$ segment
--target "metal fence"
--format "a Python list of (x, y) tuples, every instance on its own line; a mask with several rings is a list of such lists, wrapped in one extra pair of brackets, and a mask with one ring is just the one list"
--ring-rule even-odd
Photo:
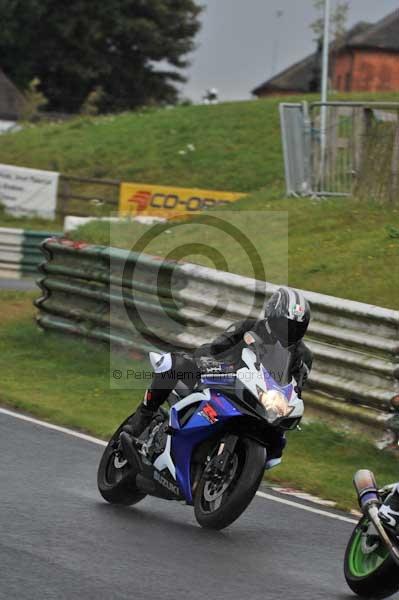
[[(42, 245), (46, 259), (41, 268), (42, 276), (39, 282), (43, 294), (36, 304), (39, 310), (38, 323), (42, 328), (115, 344), (131, 349), (171, 348), (190, 349), (210, 340), (234, 321), (260, 314), (266, 298), (277, 288), (273, 285), (191, 264), (178, 263), (123, 250), (75, 243), (65, 240), (48, 240)], [(382, 427), (387, 417), (392, 397), (399, 393), (399, 312), (310, 292), (304, 292), (312, 307), (313, 317), (307, 340), (315, 355), (314, 368), (311, 376), (312, 404), (326, 411)], [(133, 280), (122, 277), (126, 266), (136, 266)], [(140, 326), (131, 326), (138, 309), (141, 313)]]
[(280, 119), (282, 131), (282, 139), (285, 169), (286, 187), (288, 195), (308, 195), (311, 191), (311, 164), (310, 141), (309, 135), (310, 129), (308, 106), (306, 102), (301, 103), (288, 103), (280, 104)]
[(58, 190), (56, 214), (63, 220), (66, 215), (79, 216), (107, 216), (113, 211), (117, 211), (119, 199), (120, 185), (120, 180), (112, 180), (61, 175)]
[[(399, 103), (379, 103), (333, 102), (304, 104), (282, 104), (280, 108), (287, 186), (287, 193), (291, 195), (355, 195), (384, 201), (399, 202)], [(326, 112), (326, 131), (321, 130), (322, 111)]]

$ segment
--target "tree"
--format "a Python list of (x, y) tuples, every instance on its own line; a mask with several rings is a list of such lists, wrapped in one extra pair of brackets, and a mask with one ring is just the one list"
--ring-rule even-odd
[[(334, 41), (338, 41), (346, 33), (349, 10), (349, 0), (338, 0), (335, 7), (331, 15), (331, 26), (330, 35)], [(324, 29), (324, 14), (325, 0), (313, 0), (314, 6), (318, 13), (318, 17), (310, 26), (315, 35), (315, 41), (318, 42), (323, 35)]]
[(48, 110), (76, 113), (93, 90), (102, 89), (99, 110), (104, 111), (119, 111), (150, 103), (174, 103), (178, 96), (176, 84), (186, 80), (179, 70), (187, 66), (187, 54), (194, 49), (194, 37), (200, 27), (199, 16), (201, 9), (194, 0), (107, 0), (101, 3), (90, 0), (76, 0), (62, 3), (55, 0), (0, 0), (0, 54), (1, 68), (24, 90), (34, 77), (41, 81), (40, 90), (49, 101)]
[(26, 121), (35, 121), (39, 116), (41, 108), (42, 110), (48, 103), (48, 101), (42, 92), (39, 91), (40, 84), (40, 80), (38, 78), (34, 78), (29, 84), (24, 96), (25, 101), (22, 107), (20, 116), (21, 120)]

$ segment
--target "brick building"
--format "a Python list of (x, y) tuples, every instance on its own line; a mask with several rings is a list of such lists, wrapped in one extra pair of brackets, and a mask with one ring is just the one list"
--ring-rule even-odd
[[(375, 24), (359, 23), (349, 31), (340, 42), (333, 45), (331, 49), (330, 62), (330, 79), (332, 88), (337, 91), (357, 92), (355, 91), (380, 92), (399, 91), (399, 9)], [(259, 97), (277, 95), (315, 92), (319, 90), (321, 65), (321, 48), (316, 52), (278, 74), (254, 89), (252, 93)]]

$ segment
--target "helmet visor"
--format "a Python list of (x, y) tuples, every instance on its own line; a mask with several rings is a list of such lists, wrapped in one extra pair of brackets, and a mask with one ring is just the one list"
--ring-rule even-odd
[(269, 319), (269, 325), (272, 332), (284, 347), (298, 343), (304, 336), (308, 327), (308, 323), (305, 321), (301, 322), (281, 317), (279, 318)]

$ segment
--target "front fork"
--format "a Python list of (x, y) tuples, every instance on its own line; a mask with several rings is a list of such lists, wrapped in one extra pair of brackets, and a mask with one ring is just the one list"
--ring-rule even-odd
[(211, 459), (209, 461), (205, 469), (205, 475), (208, 480), (222, 480), (229, 472), (232, 457), (234, 453), (239, 436), (231, 434), (229, 434), (221, 440), (216, 455)]
[[(399, 566), (399, 551), (397, 546), (392, 542), (385, 529), (379, 517), (379, 508), (381, 504), (380, 494), (373, 473), (368, 470), (359, 470), (354, 477), (354, 485), (357, 492), (360, 506), (364, 515), (368, 517), (374, 526), (380, 538), (387, 548), (394, 562)], [(389, 488), (384, 488), (385, 492)]]

